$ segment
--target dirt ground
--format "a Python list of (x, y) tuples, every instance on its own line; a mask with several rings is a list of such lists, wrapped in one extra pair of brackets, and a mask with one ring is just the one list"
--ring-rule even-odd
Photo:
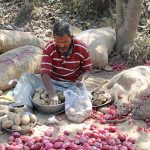
[[(56, 137), (62, 133), (63, 133), (64, 130), (67, 130), (71, 132), (71, 136), (75, 134), (77, 130), (78, 129), (87, 128), (91, 126), (89, 125), (95, 124), (99, 127), (97, 128), (101, 128), (109, 126), (109, 124), (101, 124), (97, 122), (93, 119), (89, 119), (84, 122), (79, 124), (68, 121), (64, 113), (62, 113), (54, 116), (59, 120), (59, 124), (57, 126), (57, 124), (49, 126), (46, 125), (49, 117), (53, 116), (54, 115), (47, 114), (43, 114), (39, 112), (35, 111), (35, 114), (37, 114), (37, 116), (41, 125), (37, 125), (34, 129), (35, 129), (33, 136), (36, 135), (41, 135), (47, 128), (52, 127), (54, 130), (54, 137)], [(144, 121), (130, 120), (128, 120), (122, 123), (116, 124), (116, 126), (120, 132), (125, 134), (129, 136), (129, 137), (133, 137), (136, 138), (136, 145), (138, 149), (139, 150), (150, 150), (150, 143), (149, 145), (150, 138), (150, 134), (147, 132), (143, 130), (146, 129), (146, 125)], [(97, 86), (104, 83), (108, 80), (112, 78), (116, 73), (112, 72), (101, 71), (101, 72), (93, 74), (87, 81), (86, 83), (89, 90), (92, 90)], [(6, 143), (7, 141), (8, 134), (6, 132), (5, 134), (0, 136), (0, 143)], [(141, 128), (141, 131), (138, 131), (139, 127)]]

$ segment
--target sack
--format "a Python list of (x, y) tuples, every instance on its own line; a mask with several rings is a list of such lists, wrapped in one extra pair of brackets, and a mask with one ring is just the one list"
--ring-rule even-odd
[(140, 99), (139, 99), (133, 103), (133, 113), (135, 117), (135, 119), (145, 120), (146, 119), (150, 119), (150, 112), (149, 114), (150, 106), (150, 95), (148, 95), (144, 97)]
[[(105, 89), (109, 91), (111, 91), (112, 97), (114, 97), (114, 101), (115, 105), (120, 106), (124, 103), (131, 107), (132, 109), (132, 111), (136, 119), (143, 119), (150, 118), (149, 107), (150, 109), (150, 98), (146, 96), (150, 95), (150, 67), (148, 66), (138, 66), (133, 68), (132, 68), (121, 72), (115, 76), (107, 83), (103, 86), (103, 89)], [(128, 109), (128, 107), (125, 108)], [(120, 96), (120, 100), (119, 98)]]
[(0, 30), (0, 53), (2, 53), (13, 49), (16, 48), (27, 45), (31, 45), (36, 46), (40, 48), (44, 48), (45, 44), (46, 43), (37, 37), (33, 35), (31, 34), (33, 33), (27, 32), (14, 31), (8, 30)]
[(71, 121), (75, 122), (80, 123), (82, 122), (90, 116), (92, 112), (92, 105), (90, 97), (87, 90), (85, 88), (82, 90), (78, 88), (77, 87), (77, 91), (75, 92), (71, 90), (67, 89), (69, 90), (64, 91), (65, 101), (65, 111), (67, 118)]
[(92, 62), (92, 66), (95, 68), (100, 68), (98, 69), (105, 68), (108, 64), (108, 57), (114, 49), (114, 48), (116, 41), (116, 37), (115, 30), (107, 27), (107, 28), (94, 29), (90, 29), (82, 32), (76, 35), (76, 38), (82, 41), (87, 45), (87, 49), (89, 50), (91, 56)]
[(30, 46), (29, 45), (21, 47), (12, 50), (0, 55), (0, 89), (2, 90), (6, 90), (14, 87), (10, 87), (8, 84), (9, 81), (15, 79), (19, 79), (22, 74), (26, 72), (33, 73), (40, 73), (40, 64), (42, 56), (42, 50), (39, 48), (34, 46)]

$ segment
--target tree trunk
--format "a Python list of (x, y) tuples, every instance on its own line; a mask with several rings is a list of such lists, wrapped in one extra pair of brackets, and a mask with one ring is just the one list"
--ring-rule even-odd
[(129, 0), (127, 8), (127, 12), (125, 16), (125, 18), (122, 25), (119, 29), (116, 30), (117, 39), (116, 44), (116, 51), (123, 51), (126, 46), (127, 48), (127, 45), (132, 45), (133, 41), (135, 37), (139, 21), (142, 9), (142, 6), (143, 0)]
[(29, 21), (30, 23), (31, 15), (31, 14), (34, 8), (34, 0), (24, 0), (24, 6), (18, 15), (15, 20), (15, 25), (18, 25), (16, 26), (20, 25), (25, 22)]
[(118, 31), (120, 27), (121, 27), (124, 21), (124, 17), (123, 4), (123, 0), (116, 0), (116, 11), (117, 15), (116, 22), (116, 31)]

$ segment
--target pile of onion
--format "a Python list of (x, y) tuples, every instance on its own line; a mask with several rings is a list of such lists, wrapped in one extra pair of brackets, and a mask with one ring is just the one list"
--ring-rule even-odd
[(137, 149), (135, 145), (135, 139), (126, 137), (126, 136), (118, 132), (118, 130), (113, 126), (109, 126), (108, 128), (100, 129), (93, 125), (88, 129), (80, 130), (78, 130), (76, 135), (72, 137), (70, 135), (69, 137), (70, 133), (69, 131), (64, 131), (63, 135), (56, 137), (58, 138), (53, 138), (53, 133), (50, 129), (46, 130), (42, 136), (35, 136), (33, 137), (25, 135), (21, 135), (17, 132), (12, 133), (8, 138), (8, 144), (5, 145), (3, 144), (0, 145), (0, 149), (3, 150), (51, 150), (55, 149), (64, 150), (111, 150), (135, 150)]
[(102, 124), (104, 124), (108, 122), (112, 123), (115, 122), (113, 123), (117, 122), (116, 123), (120, 121), (121, 122), (123, 120), (125, 120), (128, 114), (126, 115), (119, 115), (119, 111), (115, 105), (112, 105), (108, 106), (106, 109), (105, 107), (105, 111), (100, 110), (100, 111), (97, 112), (97, 111), (93, 113), (95, 117), (96, 116), (97, 117), (97, 121)]
[(127, 69), (127, 65), (123, 62), (119, 63), (116, 63), (112, 65), (112, 69), (114, 72), (121, 71)]

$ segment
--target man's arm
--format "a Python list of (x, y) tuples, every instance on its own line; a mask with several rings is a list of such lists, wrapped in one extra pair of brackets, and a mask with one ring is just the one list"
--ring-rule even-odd
[(85, 71), (83, 74), (83, 80), (84, 82), (87, 78), (88, 79), (91, 74), (91, 72), (89, 71)]
[(50, 74), (52, 70), (52, 61), (53, 59), (51, 55), (50, 56), (51, 52), (52, 54), (53, 48), (48, 46), (50, 44), (48, 43), (46, 47), (43, 51), (43, 53), (41, 65), (41, 77), (42, 79), (44, 84), (49, 96), (49, 100), (48, 102), (49, 104), (53, 104), (56, 99), (57, 102), (58, 98), (56, 95), (56, 92), (53, 87), (50, 76)]
[(75, 83), (77, 87), (78, 87), (82, 86), (84, 81), (87, 79), (88, 79), (88, 78), (91, 74), (91, 72), (90, 71), (86, 71), (81, 75), (79, 76)]
[(83, 71), (83, 73), (78, 77), (76, 82), (74, 83), (78, 86), (82, 86), (83, 82), (91, 75), (92, 71), (92, 64), (90, 55), (88, 50), (83, 49), (82, 51), (82, 53), (83, 51), (82, 56), (84, 56), (81, 63), (81, 67)]
[(91, 74), (91, 72), (87, 70), (87, 72), (86, 70), (83, 74), (79, 76), (77, 80), (84, 81), (87, 79), (88, 79), (88, 78)]
[(41, 76), (44, 83), (46, 89), (49, 95), (55, 95), (55, 94), (51, 80), (48, 74), (42, 74)]
[(49, 100), (48, 103), (51, 104), (56, 104), (58, 102), (58, 98), (56, 94), (56, 92), (53, 87), (51, 80), (48, 74), (42, 74), (41, 76), (44, 84), (49, 96)]

